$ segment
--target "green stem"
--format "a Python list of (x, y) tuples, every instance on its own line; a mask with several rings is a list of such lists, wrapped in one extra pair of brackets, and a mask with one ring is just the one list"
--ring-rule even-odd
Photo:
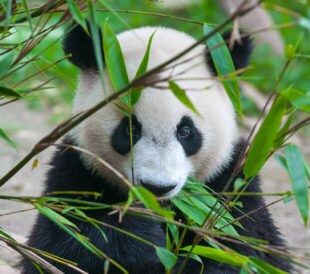
[(211, 32), (204, 36), (192, 45), (173, 57), (169, 59), (165, 62), (157, 66), (143, 74), (135, 79), (125, 87), (116, 92), (100, 102), (86, 111), (81, 112), (69, 119), (64, 122), (54, 129), (53, 131), (38, 142), (30, 153), (24, 157), (21, 161), (6, 174), (0, 179), (0, 187), (2, 186), (12, 177), (24, 166), (36, 155), (46, 149), (50, 145), (46, 143), (53, 143), (87, 118), (96, 112), (104, 106), (109, 103), (123, 94), (133, 86), (140, 86), (144, 79), (151, 75), (156, 74), (163, 68), (168, 65), (172, 63), (186, 54), (214, 35), (229, 23), (235, 19), (247, 13), (253, 9), (263, 1), (261, 0), (256, 3), (245, 9), (242, 9), (249, 0), (244, 0), (234, 13), (221, 24)]

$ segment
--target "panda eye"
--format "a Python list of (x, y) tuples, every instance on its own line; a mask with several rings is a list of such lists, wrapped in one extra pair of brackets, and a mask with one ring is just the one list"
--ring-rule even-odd
[[(140, 130), (138, 126), (134, 124), (132, 124), (131, 131), (132, 136), (135, 137), (139, 136), (140, 134)], [(130, 136), (130, 126), (128, 126), (130, 125), (126, 126), (125, 131), (126, 135)]]
[(177, 126), (176, 136), (178, 140), (182, 146), (187, 157), (193, 155), (199, 151), (202, 145), (202, 136), (200, 132), (191, 118), (187, 116), (184, 116), (181, 120)]
[(177, 133), (179, 138), (184, 139), (185, 139), (191, 136), (192, 132), (191, 128), (188, 126), (183, 126), (179, 128)]
[[(135, 145), (139, 140), (141, 138), (142, 124), (140, 123), (135, 115), (133, 115), (132, 118), (132, 126), (130, 131), (129, 121), (129, 117), (125, 117), (121, 120), (119, 124), (115, 129), (111, 136), (111, 144), (114, 150), (122, 155), (129, 153), (132, 147), (132, 145)], [(132, 133), (132, 144), (131, 142), (130, 133)]]

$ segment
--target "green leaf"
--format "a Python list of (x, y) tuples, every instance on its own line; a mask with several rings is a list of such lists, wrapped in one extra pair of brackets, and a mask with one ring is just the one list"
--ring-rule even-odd
[(293, 196), (286, 196), (285, 198), (284, 196), (283, 202), (286, 204), (292, 202), (294, 200)]
[(156, 253), (162, 263), (167, 271), (169, 271), (175, 264), (177, 260), (177, 256), (175, 254), (168, 250), (164, 248), (157, 246), (156, 247)]
[[(224, 40), (221, 35), (217, 33), (211, 37), (206, 41), (207, 45), (211, 50), (210, 54), (216, 70), (219, 76), (233, 75), (236, 71), (229, 51)], [(236, 78), (232, 76), (229, 81), (225, 80), (222, 83), (226, 91), (226, 92), (235, 108), (238, 113), (242, 116), (242, 108), (240, 94), (240, 90)], [(204, 24), (203, 29), (205, 35), (209, 34), (213, 29), (206, 24)]]
[[(189, 195), (183, 195), (182, 202), (191, 207), (196, 211), (200, 212), (204, 215), (202, 219), (202, 224), (198, 223), (200, 225), (202, 225), (205, 221), (207, 217), (212, 218), (214, 217), (217, 211), (215, 211), (213, 207), (209, 207), (205, 202), (201, 200), (201, 194), (203, 193), (195, 193), (193, 192)], [(237, 231), (235, 230), (233, 226), (226, 221), (225, 217), (225, 213), (227, 213), (226, 209), (222, 207), (222, 206), (219, 202), (217, 207), (221, 207), (221, 211), (221, 214), (216, 216), (214, 220), (216, 220), (213, 225), (217, 228), (221, 228), (222, 231), (230, 235), (238, 235)], [(193, 212), (187, 217), (191, 218), (193, 214)]]
[[(107, 68), (113, 88), (117, 91), (129, 84), (129, 81), (126, 67), (122, 51), (118, 40), (115, 34), (110, 26), (107, 21), (105, 21), (103, 31), (103, 43), (105, 60)], [(121, 98), (122, 102), (127, 105), (129, 104), (129, 100), (127, 96)]]
[(129, 208), (132, 204), (134, 200), (134, 196), (133, 191), (129, 191), (128, 196), (128, 198), (125, 204), (124, 203), (123, 211), (124, 215), (128, 210)]
[(85, 31), (88, 32), (86, 23), (78, 6), (74, 0), (67, 0), (67, 4), (73, 18), (78, 24), (80, 24)]
[(110, 262), (107, 260), (105, 260), (104, 265), (104, 272), (102, 273), (106, 274), (104, 273), (109, 273)]
[(304, 157), (303, 159), (304, 166), (306, 173), (306, 174), (309, 180), (310, 180), (310, 167), (306, 160), (305, 159)]
[(14, 241), (16, 240), (7, 233), (0, 227), (0, 235), (2, 235), (4, 237), (13, 241)]
[(294, 119), (296, 111), (294, 109), (289, 115), (289, 116), (284, 124), (279, 131), (277, 135), (276, 139), (274, 143), (274, 147), (280, 147), (284, 142), (286, 137), (286, 133), (289, 129)]
[(154, 194), (150, 192), (150, 191), (143, 187), (133, 187), (131, 190), (135, 195), (144, 205), (146, 207), (153, 210), (154, 211), (162, 216), (167, 217), (165, 218), (173, 219), (172, 213), (169, 211), (162, 209)]
[(166, 240), (170, 242), (167, 243), (167, 248), (170, 249), (172, 248), (169, 235), (168, 231), (170, 231), (171, 235), (172, 235), (173, 239), (172, 239), (175, 245), (177, 245), (179, 242), (180, 237), (179, 233), (178, 228), (175, 224), (171, 223), (167, 223), (167, 229)]
[(286, 159), (283, 155), (279, 154), (276, 154), (275, 157), (275, 159), (283, 169), (287, 172), (288, 172), (288, 168), (287, 166)]
[(14, 54), (9, 54), (5, 56), (0, 62), (0, 77), (1, 77), (9, 72), (10, 68), (13, 63), (14, 59)]
[(104, 71), (104, 67), (102, 51), (102, 44), (100, 40), (100, 34), (96, 17), (95, 5), (94, 1), (90, 0), (87, 0), (88, 21), (89, 25), (90, 32), (93, 43), (96, 60), (98, 67), (101, 83), (102, 87), (104, 87), (104, 78), (105, 80)]
[(238, 192), (236, 191), (240, 190), (240, 188), (246, 184), (248, 183), (240, 178), (238, 178), (234, 183), (234, 192)]
[(181, 250), (188, 251), (192, 250), (192, 253), (223, 263), (239, 267), (246, 265), (248, 261), (248, 257), (244, 256), (232, 251), (230, 252), (210, 247), (196, 245), (192, 248), (192, 246), (187, 246), (181, 249)]
[(20, 94), (11, 89), (4, 86), (0, 86), (0, 96), (2, 96), (8, 98), (20, 98), (21, 96)]
[(11, 140), (1, 128), (0, 129), (0, 138), (1, 138), (5, 141), (12, 147), (16, 150), (17, 150), (17, 146), (16, 143)]
[(128, 117), (130, 117), (130, 113), (127, 107), (124, 107), (119, 104), (115, 103), (113, 104), (122, 112), (124, 112), (122, 113)]
[(246, 269), (248, 268), (242, 267), (240, 270), (239, 274), (253, 274), (251, 272)]
[[(83, 235), (72, 229), (73, 228), (75, 228), (75, 225), (68, 220), (51, 209), (37, 203), (33, 205), (38, 209), (38, 211), (53, 222), (63, 230), (71, 236), (98, 257), (102, 258), (106, 256), (98, 249)], [(109, 259), (110, 261), (125, 273), (128, 273), (121, 266), (111, 259)]]
[(251, 177), (257, 174), (265, 162), (269, 154), (270, 150), (273, 146), (274, 142), (279, 130), (281, 123), (286, 107), (287, 99), (279, 95), (274, 102), (270, 110), (264, 120), (249, 149), (248, 155), (245, 162), (244, 167), (244, 173), (247, 178)]
[(21, 2), (27, 15), (27, 19), (29, 24), (30, 30), (31, 28), (31, 32), (33, 35), (33, 27), (32, 22), (31, 15), (29, 11), (28, 4), (27, 6), (27, 1), (25, 0), (21, 0)]
[(257, 270), (258, 273), (265, 274), (284, 274), (288, 272), (286, 272), (281, 270), (271, 265), (260, 259), (254, 257), (250, 257), (249, 265), (250, 264), (251, 264), (255, 266)]
[[(148, 43), (146, 51), (135, 76), (135, 78), (139, 77), (147, 71), (148, 64), (150, 52), (150, 50), (155, 31), (154, 31), (150, 37), (148, 41)], [(140, 98), (143, 87), (138, 87), (140, 86), (132, 88), (131, 93), (131, 105), (134, 105), (139, 99)]]
[(288, 172), (291, 182), (295, 198), (298, 208), (304, 222), (306, 227), (308, 221), (309, 207), (308, 180), (307, 175), (307, 171), (305, 167), (303, 157), (300, 151), (296, 145), (291, 144), (286, 147), (285, 150), (286, 161)]
[(183, 89), (174, 82), (173, 81), (169, 81), (169, 87), (178, 100), (187, 107), (191, 110), (198, 115), (200, 115), (199, 114), (195, 107), (190, 100), (186, 94), (185, 90)]
[[(184, 187), (179, 196), (175, 197), (176, 198), (180, 197), (181, 201), (182, 200), (182, 196), (185, 197), (191, 197), (191, 199), (198, 199), (206, 205), (209, 209), (213, 209), (215, 211), (219, 211), (220, 207), (222, 212), (221, 217), (222, 218), (223, 218), (229, 222), (233, 222), (237, 226), (242, 227), (240, 223), (235, 221), (235, 218), (225, 209), (221, 207), (223, 207), (222, 203), (218, 199), (214, 197), (206, 190), (205, 186), (206, 185), (201, 182), (197, 180), (189, 177)], [(206, 211), (206, 216), (210, 214), (207, 212)]]
[(50, 216), (48, 217), (54, 220), (58, 223), (60, 223), (66, 226), (68, 226), (72, 227), (76, 229), (78, 229), (77, 226), (66, 218), (61, 215), (53, 210), (47, 207), (46, 207), (36, 204), (36, 209), (37, 207), (39, 211), (46, 216)]
[(296, 89), (290, 88), (283, 90), (282, 93), (291, 103), (296, 108), (306, 112), (310, 112), (310, 91), (306, 92), (303, 92)]
[(182, 201), (181, 199), (173, 198), (172, 201), (174, 205), (178, 208), (187, 216), (191, 219), (197, 224), (201, 226), (204, 223), (205, 219), (205, 215), (195, 207), (188, 204)]

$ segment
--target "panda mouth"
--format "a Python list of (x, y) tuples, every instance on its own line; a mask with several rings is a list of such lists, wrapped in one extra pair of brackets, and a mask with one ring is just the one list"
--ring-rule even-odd
[(174, 185), (165, 186), (150, 184), (152, 183), (145, 182), (141, 180), (140, 182), (142, 186), (149, 190), (150, 191), (157, 196), (162, 196), (174, 189), (177, 185), (176, 184)]

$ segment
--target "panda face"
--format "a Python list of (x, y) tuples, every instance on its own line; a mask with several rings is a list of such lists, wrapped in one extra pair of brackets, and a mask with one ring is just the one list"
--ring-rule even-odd
[[(143, 185), (158, 196), (171, 197), (177, 194), (183, 186), (189, 176), (202, 180), (208, 180), (217, 173), (227, 164), (230, 159), (233, 145), (237, 138), (236, 122), (233, 108), (220, 82), (215, 81), (205, 63), (205, 47), (201, 45), (156, 75), (156, 84), (145, 87), (138, 102), (134, 105), (132, 113), (132, 128), (133, 148), (130, 147), (129, 124), (129, 118), (113, 103), (104, 107), (73, 130), (72, 134), (77, 144), (102, 158), (119, 171), (136, 185)], [(124, 56), (129, 78), (133, 79), (143, 57), (150, 35), (156, 30), (152, 44), (148, 69), (160, 64), (194, 43), (194, 39), (185, 34), (171, 29), (146, 27), (125, 32), (118, 35)], [(103, 90), (98, 72), (91, 68), (82, 68), (79, 84), (74, 105), (74, 113), (87, 109), (114, 92), (107, 71)], [(85, 154), (82, 159), (89, 168), (107, 180), (119, 185), (120, 189), (127, 189), (118, 177), (95, 158)], [(160, 79), (173, 80), (184, 89), (200, 115), (194, 113), (180, 102), (169, 89), (167, 82)], [(132, 169), (132, 158), (134, 165)]]

